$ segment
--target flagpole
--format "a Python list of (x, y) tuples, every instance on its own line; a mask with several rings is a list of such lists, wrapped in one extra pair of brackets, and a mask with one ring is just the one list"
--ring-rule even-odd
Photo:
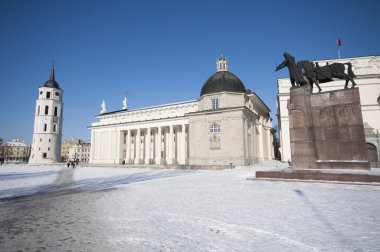
[(338, 56), (339, 60), (340, 58), (340, 52), (339, 47), (340, 47), (342, 43), (341, 44), (341, 40), (342, 39), (338, 38), (337, 42)]

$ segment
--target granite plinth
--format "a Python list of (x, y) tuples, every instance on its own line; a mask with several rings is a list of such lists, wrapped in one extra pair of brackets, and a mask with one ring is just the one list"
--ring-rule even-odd
[(321, 172), (315, 171), (310, 171), (305, 170), (301, 171), (284, 172), (276, 171), (256, 171), (256, 179), (273, 179), (296, 180), (304, 180), (327, 181), (332, 181), (349, 182), (372, 183), (380, 183), (380, 176), (367, 174), (360, 174), (338, 173)]
[(358, 88), (339, 90), (307, 95), (305, 91), (302, 87), (294, 88), (290, 91), (290, 101), (288, 105), (289, 113), (290, 137), (291, 146), (292, 166), (296, 168), (345, 169), (369, 169), (370, 165), (368, 161), (366, 147), (359, 92)]

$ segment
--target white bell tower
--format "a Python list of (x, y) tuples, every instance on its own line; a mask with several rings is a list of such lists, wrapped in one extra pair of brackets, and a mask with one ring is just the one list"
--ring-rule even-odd
[(63, 91), (55, 80), (54, 65), (51, 71), (50, 79), (42, 86), (38, 88), (39, 92), (36, 104), (33, 139), (30, 158), (29, 159), (29, 164), (45, 164), (61, 162), (61, 145), (63, 113), (63, 105), (62, 101)]

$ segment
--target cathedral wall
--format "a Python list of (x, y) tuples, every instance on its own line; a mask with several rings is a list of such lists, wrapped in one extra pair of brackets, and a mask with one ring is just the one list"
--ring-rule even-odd
[[(228, 165), (232, 163), (235, 165), (242, 165), (246, 164), (243, 127), (243, 119), (241, 110), (234, 111), (211, 114), (204, 114), (192, 116), (191, 115), (189, 124), (190, 126), (190, 154), (189, 165)], [(211, 128), (214, 123), (220, 126), (220, 132), (211, 132)]]
[(221, 108), (228, 108), (245, 106), (244, 94), (239, 93), (235, 93), (221, 92), (222, 93), (218, 93), (205, 95), (199, 100), (199, 111), (210, 110), (212, 109), (212, 99), (218, 99), (218, 107)]
[(94, 149), (93, 150), (91, 160), (92, 163), (109, 164), (115, 164), (116, 160), (117, 135), (117, 131), (114, 129), (110, 128), (108, 129), (104, 129), (94, 130), (93, 135), (92, 145)]

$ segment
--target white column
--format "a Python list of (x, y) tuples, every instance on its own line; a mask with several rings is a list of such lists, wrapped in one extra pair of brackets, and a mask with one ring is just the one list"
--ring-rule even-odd
[(128, 164), (129, 164), (131, 157), (130, 158), (131, 150), (131, 130), (128, 130), (127, 134), (126, 147), (126, 156), (125, 163)]
[(243, 118), (243, 134), (244, 150), (244, 157), (247, 161), (248, 157), (248, 127), (247, 123), (248, 119), (247, 118)]
[(157, 164), (161, 164), (161, 152), (162, 152), (161, 148), (162, 144), (161, 139), (162, 138), (161, 134), (162, 128), (160, 127), (158, 127), (156, 137), (157, 135), (156, 144), (156, 159), (155, 163)]
[(168, 149), (167, 164), (173, 164), (173, 125), (170, 125), (169, 128), (168, 145)]
[(116, 150), (116, 156), (114, 160), (114, 164), (120, 164), (121, 156), (120, 154), (121, 150), (122, 137), (120, 136), (122, 135), (120, 130), (118, 130), (117, 133), (117, 140), (116, 145), (117, 143)]
[(150, 162), (150, 155), (151, 139), (151, 128), (147, 128), (146, 132), (145, 141), (145, 164), (149, 164)]
[(140, 158), (140, 144), (141, 140), (140, 133), (141, 135), (140, 129), (137, 129), (136, 136), (135, 147), (136, 145), (136, 150), (134, 163), (137, 164), (139, 164)]
[(265, 129), (265, 131), (267, 139), (267, 154), (266, 156), (268, 160), (271, 160), (272, 158), (272, 151), (273, 141), (271, 141), (271, 130), (270, 132), (271, 126), (270, 121), (268, 118), (266, 125), (265, 125), (267, 129)]
[(261, 122), (258, 126), (259, 131), (258, 140), (259, 140), (258, 143), (258, 155), (259, 161), (263, 161), (264, 159), (263, 151), (264, 149), (264, 145), (263, 140), (264, 136), (263, 131), (263, 126)]
[(182, 132), (181, 132), (179, 144), (180, 144), (179, 151), (179, 163), (181, 164), (185, 164), (186, 160), (186, 126), (184, 123), (181, 128), (182, 128)]

